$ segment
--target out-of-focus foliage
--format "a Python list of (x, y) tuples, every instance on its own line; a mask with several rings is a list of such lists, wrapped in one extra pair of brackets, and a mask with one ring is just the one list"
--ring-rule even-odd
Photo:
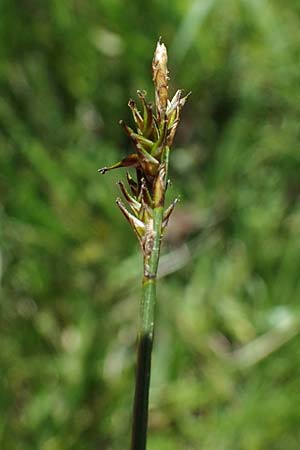
[(114, 204), (118, 174), (98, 175), (96, 170), (128, 152), (128, 143), (117, 126), (118, 118), (130, 119), (126, 101), (140, 88), (152, 95), (150, 64), (157, 37), (162, 35), (170, 50), (171, 87), (192, 90), (172, 156), (170, 200), (180, 192), (182, 201), (171, 223), (163, 251), (152, 378), (149, 450), (299, 450), (300, 437), (299, 327), (300, 213), (300, 6), (297, 0), (221, 0), (129, 2), (118, 0), (70, 1), (2, 0), (0, 4), (0, 155), (1, 275), (0, 356), (0, 444), (1, 450), (123, 450), (129, 447), (130, 421), (134, 376), (134, 350), (139, 301), (140, 255), (134, 236)]

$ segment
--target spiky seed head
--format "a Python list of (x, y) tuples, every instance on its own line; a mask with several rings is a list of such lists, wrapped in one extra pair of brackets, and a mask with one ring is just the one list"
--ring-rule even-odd
[[(122, 167), (133, 167), (136, 171), (136, 181), (127, 172), (127, 181), (130, 189), (129, 193), (123, 183), (119, 181), (119, 188), (131, 211), (130, 213), (119, 198), (116, 203), (136, 234), (141, 245), (146, 260), (150, 252), (153, 241), (153, 217), (155, 208), (164, 207), (166, 189), (167, 189), (165, 155), (172, 145), (180, 117), (181, 110), (188, 96), (181, 97), (182, 91), (178, 89), (172, 100), (168, 100), (168, 71), (167, 64), (168, 60), (166, 46), (159, 40), (156, 47), (152, 63), (152, 69), (155, 92), (155, 99), (156, 113), (153, 109), (152, 105), (146, 101), (146, 91), (137, 91), (142, 107), (140, 112), (134, 100), (129, 100), (128, 105), (131, 111), (136, 127), (135, 131), (122, 121), (119, 121), (125, 132), (129, 137), (135, 149), (135, 153), (128, 155), (119, 162), (111, 166), (102, 168), (98, 171), (103, 174), (110, 170)], [(162, 227), (162, 233), (177, 202), (176, 199), (164, 213)]]

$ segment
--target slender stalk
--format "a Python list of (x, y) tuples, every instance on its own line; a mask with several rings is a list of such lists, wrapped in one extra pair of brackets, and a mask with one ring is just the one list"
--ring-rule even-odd
[(153, 210), (153, 224), (154, 234), (153, 247), (149, 259), (149, 265), (145, 266), (142, 288), (142, 298), (140, 312), (140, 319), (138, 339), (137, 354), (136, 382), (132, 426), (132, 433), (131, 450), (146, 450), (148, 415), (149, 392), (151, 368), (151, 360), (154, 332), (154, 318), (156, 299), (156, 285), (157, 271), (159, 259), (162, 230), (163, 207), (158, 207)]

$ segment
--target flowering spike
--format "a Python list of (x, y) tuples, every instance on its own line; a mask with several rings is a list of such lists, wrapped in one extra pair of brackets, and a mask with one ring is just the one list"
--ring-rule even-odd
[(105, 173), (110, 170), (122, 167), (133, 167), (137, 170), (135, 179), (127, 172), (126, 176), (129, 187), (128, 191), (122, 181), (118, 183), (121, 191), (133, 213), (128, 211), (119, 198), (117, 203), (122, 212), (133, 228), (142, 246), (145, 258), (146, 253), (150, 255), (153, 241), (159, 233), (155, 220), (160, 213), (160, 226), (161, 232), (166, 227), (170, 216), (178, 200), (176, 199), (163, 214), (165, 198), (165, 193), (168, 187), (167, 176), (169, 153), (180, 119), (180, 113), (189, 95), (182, 97), (182, 90), (177, 90), (172, 99), (168, 99), (168, 84), (167, 51), (165, 45), (159, 40), (156, 47), (152, 63), (152, 72), (155, 91), (155, 110), (146, 100), (147, 93), (143, 91), (137, 91), (142, 107), (140, 112), (133, 98), (129, 100), (128, 104), (134, 120), (135, 128), (131, 128), (121, 120), (120, 124), (134, 145), (135, 153), (131, 154), (112, 166), (100, 168), (99, 173)]

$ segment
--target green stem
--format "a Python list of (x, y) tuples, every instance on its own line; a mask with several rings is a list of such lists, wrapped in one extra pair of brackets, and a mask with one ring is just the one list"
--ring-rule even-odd
[(163, 213), (163, 207), (158, 207), (153, 210), (153, 245), (149, 258), (145, 258), (144, 265), (144, 274), (142, 290), (142, 297), (140, 313), (140, 322), (138, 339), (137, 356), (136, 382), (134, 403), (132, 433), (131, 450), (146, 450), (148, 415), (149, 392), (151, 368), (151, 360), (154, 332), (154, 317), (156, 298), (156, 285), (157, 271), (159, 259), (161, 238)]

